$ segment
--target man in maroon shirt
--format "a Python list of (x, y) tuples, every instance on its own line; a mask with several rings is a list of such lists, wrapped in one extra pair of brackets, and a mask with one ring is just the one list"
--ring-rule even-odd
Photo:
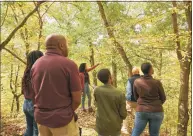
[(76, 64), (71, 60), (67, 58), (68, 54), (67, 43), (65, 37), (61, 35), (49, 35), (46, 40), (46, 51), (45, 55), (34, 64), (31, 71), (32, 84), (35, 94), (35, 102), (34, 106), (35, 110), (34, 115), (35, 113), (35, 118), (37, 122), (40, 136), (78, 136), (78, 127), (75, 122), (74, 117), (74, 112), (80, 104), (81, 100), (81, 87), (78, 69)]

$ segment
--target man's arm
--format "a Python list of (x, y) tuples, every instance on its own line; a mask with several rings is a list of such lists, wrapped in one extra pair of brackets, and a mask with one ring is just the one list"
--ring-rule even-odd
[(125, 95), (123, 94), (121, 94), (120, 101), (120, 105), (119, 112), (121, 119), (123, 119), (124, 120), (127, 116), (126, 104)]
[(164, 90), (164, 89), (161, 82), (159, 81), (158, 80), (159, 91), (158, 91), (160, 99), (162, 101), (162, 105), (166, 100), (166, 96)]
[(72, 98), (72, 109), (75, 111), (79, 106), (81, 102), (81, 89), (82, 89), (81, 85), (80, 78), (77, 65), (74, 63), (73, 62), (70, 68), (69, 74), (70, 78), (69, 79), (69, 86)]
[(72, 94), (72, 108), (74, 112), (77, 108), (78, 108), (81, 103), (81, 91), (74, 91), (70, 94)]
[(131, 101), (132, 89), (130, 81), (127, 82), (126, 91), (126, 99), (127, 101)]

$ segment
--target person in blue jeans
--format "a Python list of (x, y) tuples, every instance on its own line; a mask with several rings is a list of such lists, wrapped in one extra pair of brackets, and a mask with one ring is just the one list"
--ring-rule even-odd
[[(93, 110), (91, 106), (91, 95), (89, 86), (90, 82), (90, 80), (88, 72), (92, 71), (93, 70), (98, 66), (100, 65), (99, 63), (95, 65), (90, 68), (89, 69), (86, 63), (81, 63), (79, 67), (80, 77), (81, 82), (83, 91), (82, 96), (82, 100), (81, 105), (82, 103), (82, 110), (85, 112), (86, 111), (85, 106), (85, 99), (87, 94), (88, 100), (88, 111), (90, 112), (94, 111)], [(84, 76), (80, 76), (82, 75), (84, 75)], [(82, 79), (83, 78), (85, 79)], [(83, 82), (85, 83), (82, 83)]]
[(43, 53), (40, 51), (33, 51), (29, 53), (27, 57), (27, 65), (25, 70), (24, 73), (22, 80), (22, 94), (23, 94), (25, 99), (24, 102), (23, 107), (23, 111), (26, 117), (26, 121), (27, 125), (26, 130), (24, 134), (24, 136), (38, 136), (38, 130), (37, 125), (34, 118), (34, 109), (33, 105), (34, 101), (34, 92), (32, 88), (30, 74), (31, 69), (33, 65), (36, 61), (36, 60), (42, 56), (43, 56)]
[(164, 103), (166, 99), (165, 93), (162, 85), (160, 81), (153, 78), (152, 76), (154, 72), (152, 65), (149, 63), (143, 63), (141, 66), (141, 70), (144, 74), (143, 76), (135, 80), (133, 87), (133, 90), (134, 96), (137, 101), (136, 113), (135, 120), (135, 125), (132, 132), (132, 136), (140, 136), (140, 135), (144, 130), (147, 124), (148, 122), (149, 124), (149, 130), (150, 136), (159, 136), (159, 131), (164, 117), (163, 106), (162, 106)]

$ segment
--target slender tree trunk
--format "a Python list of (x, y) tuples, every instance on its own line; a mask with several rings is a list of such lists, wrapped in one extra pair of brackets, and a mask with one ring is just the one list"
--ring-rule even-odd
[(163, 55), (162, 50), (160, 50), (159, 53), (159, 57), (160, 61), (159, 59), (158, 73), (159, 78), (161, 78), (162, 74), (162, 68), (163, 58), (162, 53)]
[[(175, 11), (172, 15), (173, 26), (174, 32), (176, 35), (176, 47), (177, 45), (176, 51), (178, 59), (180, 63), (180, 90), (178, 106), (178, 119), (177, 132), (177, 136), (187, 136), (187, 129), (189, 117), (188, 110), (188, 104), (189, 86), (189, 78), (191, 62), (192, 56), (191, 58), (192, 52), (192, 45), (191, 47), (192, 42), (191, 37), (192, 20), (191, 13), (192, 15), (191, 7), (191, 3), (187, 3), (189, 7), (186, 10), (185, 8), (186, 16), (186, 17), (190, 34), (189, 43), (186, 50), (188, 55), (182, 55), (181, 51), (178, 28), (177, 14)], [(174, 8), (177, 8), (177, 5), (176, 1), (173, 1), (172, 3)]]
[(115, 47), (118, 51), (127, 67), (128, 67), (129, 74), (131, 77), (132, 73), (132, 66), (125, 52), (123, 47), (121, 45), (116, 39), (114, 35), (114, 33), (113, 26), (111, 26), (107, 19), (107, 17), (106, 17), (104, 9), (102, 3), (99, 1), (97, 1), (97, 2), (99, 9), (101, 17), (103, 20), (105, 26), (107, 30), (108, 36), (109, 34), (109, 39), (110, 37), (113, 41)]
[(17, 113), (19, 113), (19, 109), (20, 105), (19, 100), (20, 96), (19, 95), (15, 97), (16, 101), (16, 109)]
[(40, 50), (41, 44), (42, 33), (43, 23), (41, 19), (40, 21), (40, 26), (39, 30), (38, 43), (38, 50)]
[(113, 84), (116, 88), (117, 86), (117, 66), (113, 59), (112, 60), (112, 70)]
[(181, 64), (181, 70), (180, 74), (181, 72), (180, 79), (181, 83), (180, 86), (180, 90), (178, 106), (178, 130), (177, 135), (180, 136), (187, 136), (187, 129), (189, 117), (188, 110), (188, 102), (189, 86), (189, 81), (190, 67), (190, 63), (185, 63), (187, 64)]
[[(2, 78), (1, 73), (2, 59), (1, 61), (2, 57), (1, 59), (2, 51), (0, 49), (0, 99), (1, 97), (1, 92), (3, 91), (2, 86), (2, 81), (1, 83)], [(0, 101), (0, 110), (1, 108), (1, 99)], [(1, 119), (1, 111), (0, 113), (0, 121)], [(0, 6), (1, 6), (1, 5), (0, 4)]]
[(116, 59), (116, 53), (114, 49), (112, 51), (111, 63), (112, 65), (112, 72), (113, 84), (116, 88), (117, 86), (117, 65), (115, 61)]
[(16, 96), (13, 96), (11, 108), (11, 116), (12, 114), (14, 109), (15, 97)]
[[(94, 54), (94, 49), (92, 44), (91, 41), (89, 45), (90, 51), (90, 60), (91, 66), (94, 66), (95, 65)], [(97, 74), (96, 70), (94, 70), (92, 71), (93, 81), (94, 85), (97, 86)]]
[(43, 20), (43, 16), (47, 13), (49, 9), (52, 5), (54, 2), (52, 2), (47, 8), (45, 12), (41, 15), (40, 12), (40, 7), (37, 11), (38, 16), (39, 20), (39, 30), (38, 43), (38, 48), (36, 49), (40, 50), (41, 46), (42, 42), (41, 44), (41, 39), (43, 35), (42, 36), (43, 24), (44, 24)]
[(19, 113), (19, 101), (20, 95), (17, 94), (18, 88), (18, 77), (20, 69), (20, 65), (18, 65), (18, 66), (15, 78), (15, 88), (14, 86), (15, 90), (15, 95), (16, 109), (17, 113)]

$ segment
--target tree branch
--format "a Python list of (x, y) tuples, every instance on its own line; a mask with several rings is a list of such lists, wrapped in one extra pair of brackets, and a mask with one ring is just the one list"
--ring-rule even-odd
[(7, 6), (4, 18), (3, 19), (1, 26), (3, 26), (4, 23), (7, 16), (8, 7), (8, 3)]
[(6, 46), (17, 31), (27, 22), (28, 18), (34, 14), (38, 9), (43, 2), (38, 2), (37, 6), (26, 16), (23, 20), (10, 34), (6, 39), (6, 40), (3, 41), (0, 45), (0, 51)]
[(24, 64), (26, 65), (26, 62), (19, 57), (14, 53), (8, 49), (4, 47), (3, 49), (10, 53), (12, 55)]
[(53, 4), (55, 2), (52, 2), (47, 8), (45, 12), (43, 13), (41, 17), (42, 17), (47, 13), (49, 9)]

